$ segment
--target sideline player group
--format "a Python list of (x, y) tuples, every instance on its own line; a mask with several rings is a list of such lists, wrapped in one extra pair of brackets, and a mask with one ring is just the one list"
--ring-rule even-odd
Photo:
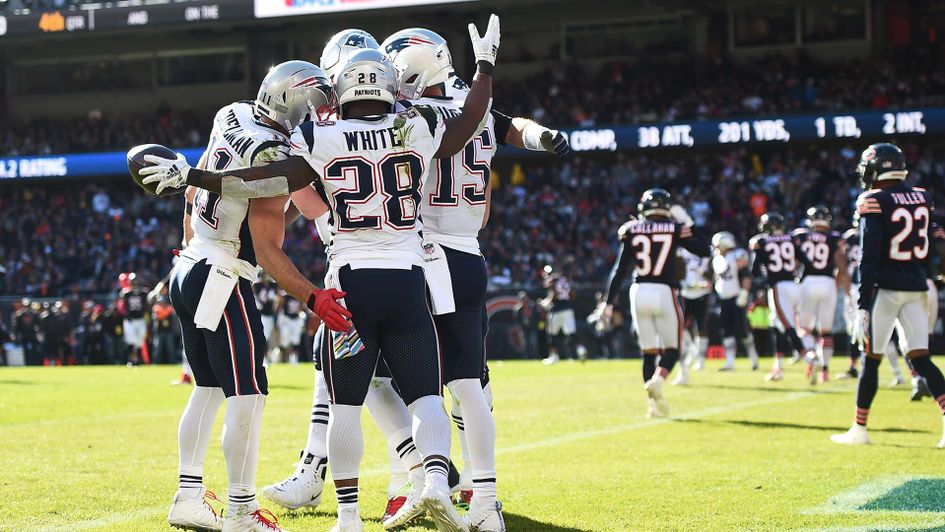
[[(484, 36), (471, 23), (469, 29), (477, 70), (470, 87), (455, 73), (446, 40), (431, 30), (414, 27), (394, 33), (380, 44), (365, 30), (349, 29), (335, 34), (326, 45), (319, 65), (293, 60), (274, 67), (264, 79), (255, 100), (235, 102), (217, 112), (207, 150), (194, 168), (184, 160), (145, 155), (148, 165), (132, 177), (159, 194), (165, 189), (185, 191), (185, 246), (171, 274), (171, 299), (181, 320), (186, 352), (197, 383), (179, 424), (179, 485), (167, 521), (174, 527), (203, 530), (280, 531), (276, 518), (256, 502), (255, 475), (267, 379), (263, 362), (266, 339), (251, 287), (261, 269), (323, 321), (315, 340), (315, 390), (308, 438), (294, 474), (262, 492), (277, 504), (291, 509), (319, 505), (326, 472), (332, 475), (338, 502), (337, 531), (362, 531), (358, 483), (362, 455), (361, 408), (365, 404), (387, 439), (391, 463), (389, 502), (382, 521), (385, 529), (401, 527), (427, 514), (442, 531), (505, 531), (501, 504), (496, 498), (495, 431), (484, 349), (486, 272), (477, 237), (489, 216), (491, 159), (499, 143), (562, 155), (568, 151), (567, 137), (525, 118), (512, 118), (492, 109), (491, 81), (500, 39), (498, 16), (492, 16)], [(282, 249), (286, 225), (301, 216), (314, 221), (329, 256), (323, 290), (302, 275)], [(226, 519), (217, 516), (203, 481), (202, 468), (215, 412), (226, 401), (223, 446), (228, 483)], [(450, 457), (451, 426), (443, 404), (442, 387), (449, 386), (465, 459), (462, 474), (453, 479)], [(469, 506), (464, 516), (453, 507), (453, 493)]]
[[(805, 360), (810, 384), (828, 381), (834, 346), (834, 324), (839, 292), (848, 297), (845, 318), (851, 345), (850, 367), (840, 377), (859, 378), (854, 423), (848, 432), (832, 436), (834, 443), (869, 444), (866, 423), (878, 386), (878, 365), (885, 354), (894, 365), (898, 383), (902, 382), (896, 357), (902, 352), (913, 375), (913, 400), (931, 396), (941, 409), (945, 423), (945, 379), (930, 358), (929, 335), (937, 319), (938, 297), (935, 281), (941, 282), (945, 266), (940, 259), (937, 271), (933, 271), (933, 253), (945, 258), (945, 230), (935, 221), (932, 197), (926, 190), (908, 185), (905, 156), (896, 145), (882, 143), (869, 146), (862, 154), (857, 171), (864, 192), (858, 197), (852, 228), (843, 235), (833, 230), (830, 210), (821, 204), (808, 209), (802, 227), (788, 232), (784, 216), (772, 211), (759, 217), (759, 234), (749, 240), (750, 253), (737, 247), (734, 236), (727, 231), (714, 234), (710, 245), (692, 233), (692, 221), (664, 189), (650, 189), (641, 196), (637, 216), (618, 228), (620, 248), (607, 285), (603, 313), (610, 313), (624, 280), (633, 272), (629, 295), (630, 308), (643, 359), (643, 380), (648, 399), (647, 417), (667, 417), (669, 410), (663, 391), (664, 380), (680, 360), (680, 349), (686, 350), (680, 374), (673, 384), (687, 384), (689, 363), (701, 370), (708, 346), (706, 327), (709, 295), (714, 287), (719, 305), (719, 315), (726, 361), (720, 370), (733, 370), (737, 341), (742, 341), (754, 371), (758, 369), (758, 354), (747, 325), (746, 312), (752, 286), (766, 286), (774, 364), (765, 380), (782, 380), (785, 353), (794, 353), (794, 360)], [(675, 268), (677, 255), (685, 273)], [(945, 447), (945, 425), (939, 446)]]

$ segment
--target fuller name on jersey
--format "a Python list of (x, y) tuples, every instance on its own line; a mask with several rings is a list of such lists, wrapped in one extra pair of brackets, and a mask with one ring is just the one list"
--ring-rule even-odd
[(749, 247), (753, 254), (752, 273), (755, 277), (765, 278), (768, 284), (772, 286), (781, 281), (791, 281), (795, 280), (798, 263), (798, 252), (791, 234), (759, 234), (751, 239)]
[[(239, 101), (221, 108), (215, 116), (213, 127), (205, 156), (207, 169), (222, 170), (261, 165), (285, 158), (288, 150), (287, 138), (282, 133), (258, 119), (252, 101)], [(191, 223), (194, 235), (188, 244), (187, 253), (194, 258), (208, 258), (221, 251), (255, 265), (255, 255), (248, 225), (248, 212), (249, 200), (223, 196), (200, 188), (195, 197)]]
[(792, 232), (796, 248), (802, 251), (803, 277), (814, 276), (835, 276), (837, 266), (835, 259), (835, 255), (839, 246), (843, 245), (843, 240), (840, 234), (835, 231), (820, 232), (811, 230), (807, 228), (799, 228)]
[(332, 244), (329, 260), (333, 266), (340, 267), (350, 263), (354, 268), (385, 268), (406, 269), (423, 264), (420, 232), (423, 228), (419, 214), (427, 172), (439, 147), (445, 128), (445, 123), (441, 116), (428, 106), (415, 106), (401, 112), (351, 119), (303, 123), (292, 132), (290, 154), (304, 157), (318, 175), (323, 186), (332, 211)]
[(927, 290), (927, 276), (931, 245), (930, 239), (931, 221), (934, 208), (931, 195), (923, 189), (910, 187), (904, 183), (898, 183), (886, 188), (870, 190), (861, 194), (857, 200), (857, 211), (860, 215), (860, 229), (862, 252), (860, 271), (860, 309), (871, 309), (875, 290), (879, 288), (897, 291), (913, 291), (918, 292)]

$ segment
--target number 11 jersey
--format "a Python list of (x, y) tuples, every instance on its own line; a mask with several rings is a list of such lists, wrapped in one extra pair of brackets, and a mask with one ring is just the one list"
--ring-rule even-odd
[(422, 228), (419, 212), (427, 172), (440, 145), (445, 128), (445, 120), (428, 106), (415, 106), (401, 112), (350, 119), (303, 123), (292, 132), (290, 155), (303, 157), (315, 171), (324, 187), (334, 218), (330, 262), (338, 267), (349, 263), (354, 268), (410, 269), (414, 265), (423, 265), (420, 232)]

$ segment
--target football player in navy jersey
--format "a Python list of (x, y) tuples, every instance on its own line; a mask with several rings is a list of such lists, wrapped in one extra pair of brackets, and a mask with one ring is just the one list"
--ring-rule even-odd
[(671, 260), (680, 246), (700, 257), (708, 257), (710, 253), (709, 245), (694, 236), (690, 226), (679, 223), (671, 215), (671, 195), (663, 189), (656, 188), (645, 191), (638, 205), (639, 218), (628, 221), (619, 228), (618, 235), (620, 246), (617, 259), (608, 280), (605, 312), (609, 315), (625, 279), (632, 271), (633, 281), (629, 293), (633, 322), (642, 352), (644, 388), (648, 394), (648, 417), (664, 417), (668, 415), (668, 407), (661, 391), (665, 379), (678, 360), (683, 331), (683, 315), (677, 292), (679, 281)]
[(847, 264), (847, 273), (849, 281), (849, 286), (847, 292), (847, 304), (844, 315), (847, 326), (847, 332), (849, 336), (850, 364), (849, 369), (843, 373), (837, 375), (837, 379), (857, 378), (860, 355), (859, 348), (852, 339), (852, 326), (855, 320), (859, 288), (859, 265), (862, 253), (860, 248), (859, 229), (859, 215), (854, 213), (852, 219), (852, 227), (844, 233), (842, 237), (846, 246)]
[[(869, 440), (866, 426), (871, 405), (878, 387), (878, 368), (883, 356), (882, 350), (891, 338), (898, 317), (907, 349), (907, 356), (918, 374), (924, 377), (941, 410), (945, 415), (945, 378), (931, 359), (929, 348), (929, 315), (927, 269), (931, 247), (931, 223), (934, 207), (931, 194), (922, 189), (909, 186), (904, 181), (907, 175), (905, 157), (897, 146), (886, 143), (870, 145), (862, 154), (857, 169), (864, 192), (857, 200), (857, 212), (861, 215), (860, 228), (862, 259), (860, 269), (860, 288), (857, 315), (854, 325), (854, 337), (864, 350), (865, 356), (858, 386), (854, 424), (846, 433), (830, 436), (833, 442), (847, 444), (868, 444)], [(945, 448), (945, 436), (938, 445)]]
[[(780, 213), (772, 211), (762, 215), (759, 224), (760, 233), (751, 239), (749, 244), (752, 254), (752, 275), (763, 280), (768, 286), (768, 301), (771, 309), (772, 333), (775, 338), (774, 344), (780, 339), (781, 344), (787, 344), (797, 352), (803, 352), (803, 347), (795, 329), (796, 309), (800, 302), (801, 293), (796, 278), (800, 252), (797, 248), (791, 236), (785, 232), (785, 219)], [(782, 370), (783, 358), (776, 353), (774, 366), (766, 378), (767, 381), (780, 380), (783, 376)]]
[(818, 377), (816, 367), (821, 368), (821, 380), (825, 382), (830, 379), (828, 371), (834, 348), (832, 331), (837, 302), (837, 288), (848, 289), (845, 246), (841, 235), (831, 228), (832, 216), (826, 206), (818, 205), (807, 210), (804, 226), (791, 232), (797, 247), (802, 253), (803, 266), (801, 284), (802, 298), (798, 310), (799, 320), (803, 333), (802, 339), (805, 348), (810, 352), (814, 350), (816, 333), (816, 358), (809, 358), (807, 370), (811, 383), (816, 384)]

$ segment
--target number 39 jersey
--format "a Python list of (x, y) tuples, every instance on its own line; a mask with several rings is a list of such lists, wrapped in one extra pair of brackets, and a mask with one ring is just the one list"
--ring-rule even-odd
[[(205, 157), (207, 169), (220, 170), (260, 165), (286, 158), (288, 149), (287, 136), (256, 119), (253, 101), (239, 101), (221, 108), (216, 115)], [(255, 257), (247, 219), (249, 200), (227, 197), (200, 188), (195, 197), (191, 220), (194, 236), (188, 244), (188, 252), (195, 256), (207, 257), (220, 250), (255, 265)]]
[(633, 283), (652, 283), (665, 284), (675, 288), (678, 287), (677, 271), (671, 259), (677, 255), (677, 248), (681, 246), (699, 256), (705, 256), (709, 251), (696, 244), (690, 227), (671, 221), (658, 221), (646, 219), (628, 221), (618, 231), (618, 237), (632, 254), (635, 259), (633, 279)]
[(422, 265), (420, 232), (423, 227), (419, 217), (419, 212), (427, 171), (441, 142), (445, 127), (443, 118), (428, 106), (414, 106), (399, 113), (378, 115), (356, 119), (303, 123), (292, 132), (290, 155), (301, 156), (313, 167), (324, 187), (333, 214), (331, 264), (339, 266), (351, 263), (353, 267), (409, 269), (414, 265)]
[(790, 234), (784, 233), (780, 234), (758, 234), (750, 240), (749, 247), (753, 255), (752, 274), (757, 277), (763, 277), (767, 280), (768, 286), (772, 286), (781, 281), (791, 281), (795, 280), (798, 263), (798, 255), (794, 240)]
[(805, 228), (798, 228), (792, 232), (796, 247), (803, 253), (803, 277), (814, 276), (826, 276), (833, 277), (836, 272), (835, 255), (838, 248), (844, 243), (840, 233), (833, 231), (823, 232), (815, 231)]
[(932, 196), (923, 189), (913, 188), (901, 182), (886, 188), (870, 190), (861, 194), (857, 201), (857, 210), (860, 215), (860, 228), (862, 247), (862, 257), (860, 267), (860, 308), (870, 309), (875, 288), (901, 291), (927, 291), (926, 275), (930, 251), (930, 230), (933, 208)]

